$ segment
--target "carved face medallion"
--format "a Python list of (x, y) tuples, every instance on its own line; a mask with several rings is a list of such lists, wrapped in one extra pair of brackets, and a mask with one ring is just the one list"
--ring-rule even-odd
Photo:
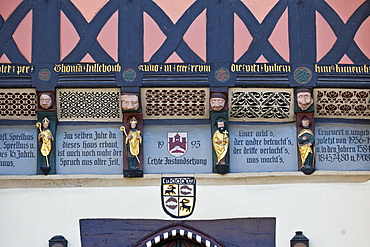
[(297, 94), (297, 101), (298, 105), (302, 110), (306, 110), (313, 104), (313, 100), (310, 92), (300, 92), (298, 93)]
[(225, 100), (221, 98), (211, 98), (210, 101), (210, 105), (212, 109), (212, 110), (217, 111), (219, 111), (223, 109), (225, 104)]
[(139, 109), (139, 100), (137, 95), (127, 95), (123, 94), (125, 95), (121, 95), (121, 99), (122, 109), (126, 111), (135, 111)]
[(39, 99), (40, 103), (39, 101), (41, 107), (44, 109), (48, 109), (50, 108), (52, 104), (52, 100), (50, 96), (46, 94), (41, 94), (40, 97), (40, 101)]

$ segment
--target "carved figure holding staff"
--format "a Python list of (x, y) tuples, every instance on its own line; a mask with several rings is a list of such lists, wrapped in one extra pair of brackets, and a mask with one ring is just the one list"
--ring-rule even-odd
[(36, 126), (40, 131), (38, 138), (39, 146), (41, 154), (45, 157), (46, 161), (46, 167), (50, 168), (48, 155), (49, 157), (50, 155), (54, 140), (52, 133), (49, 128), (49, 125), (50, 121), (45, 117), (42, 121), (42, 123), (38, 122), (37, 124), (36, 122)]
[(216, 165), (221, 164), (226, 164), (226, 157), (228, 150), (229, 141), (228, 132), (225, 127), (225, 123), (223, 119), (219, 117), (216, 121), (217, 130), (214, 132), (212, 140), (213, 144), (213, 147), (217, 157), (217, 160)]
[(128, 134), (127, 135), (126, 130), (124, 126), (123, 126), (119, 129), (124, 132), (126, 137), (125, 142), (128, 158), (128, 168), (131, 170), (137, 170), (139, 169), (137, 165), (140, 161), (139, 157), (138, 156), (140, 152), (140, 146), (142, 142), (142, 140), (141, 131), (137, 129), (137, 121), (135, 117), (132, 117), (130, 121), (130, 130)]

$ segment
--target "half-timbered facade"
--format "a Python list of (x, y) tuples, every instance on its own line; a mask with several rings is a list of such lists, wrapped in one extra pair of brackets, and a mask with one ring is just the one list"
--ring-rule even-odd
[[(93, 0), (1, 0), (0, 5), (0, 190), (1, 246), (67, 246), (73, 247), (108, 246), (241, 246), (288, 246), (296, 231), (300, 231), (308, 238), (310, 246), (368, 246), (370, 189), (370, 13), (370, 1), (360, 0)], [(306, 241), (298, 232), (295, 239)]]

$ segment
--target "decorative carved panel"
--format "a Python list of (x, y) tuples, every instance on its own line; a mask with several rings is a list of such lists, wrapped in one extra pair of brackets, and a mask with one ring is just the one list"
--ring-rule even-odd
[(120, 89), (116, 88), (103, 88), (98, 89), (57, 89), (57, 100), (58, 108), (57, 112), (59, 120), (60, 121), (121, 121), (122, 117), (122, 111), (120, 105)]
[(320, 89), (314, 89), (315, 111), (315, 118), (339, 118), (362, 119), (370, 119), (370, 89)]
[(252, 121), (275, 122), (286, 122), (294, 120), (294, 96), (293, 89), (282, 89), (260, 88), (231, 88), (229, 91), (229, 121)]
[(36, 93), (35, 89), (2, 89), (0, 92), (0, 119), (12, 119), (33, 120), (37, 120), (37, 111), (36, 113), (37, 105), (37, 100)]
[(143, 100), (143, 116), (147, 119), (190, 119), (188, 118), (197, 119), (205, 119), (209, 118), (209, 88), (154, 88), (156, 89), (148, 88), (143, 88), (141, 91), (141, 97)]

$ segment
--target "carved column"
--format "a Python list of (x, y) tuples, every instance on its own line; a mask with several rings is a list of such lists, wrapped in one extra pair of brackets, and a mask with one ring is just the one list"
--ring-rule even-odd
[(296, 118), (297, 137), (298, 153), (298, 170), (308, 175), (313, 173), (315, 170), (315, 152), (314, 119), (313, 105), (312, 90), (305, 88), (295, 89), (296, 102), (295, 106)]

